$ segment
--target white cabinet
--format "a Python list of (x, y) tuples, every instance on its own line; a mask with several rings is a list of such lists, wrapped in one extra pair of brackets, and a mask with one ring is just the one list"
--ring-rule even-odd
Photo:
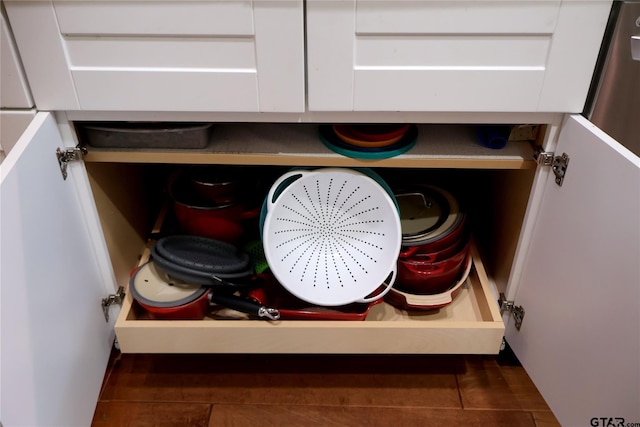
[(0, 342), (2, 350), (0, 361), (0, 419), (4, 426), (77, 426), (90, 424), (113, 341), (113, 322), (107, 323), (99, 307), (101, 298), (113, 289), (113, 275), (107, 255), (99, 249), (104, 240), (95, 220), (95, 210), (91, 196), (83, 192), (82, 185), (87, 183), (80, 164), (74, 166), (70, 180), (64, 181), (55, 158), (55, 150), (63, 144), (58, 127), (50, 113), (39, 113), (0, 166), (0, 293)]
[(0, 162), (8, 153), (36, 114), (32, 109), (34, 104), (22, 66), (4, 10), (2, 8), (0, 15)]
[[(399, 8), (388, 9), (389, 2), (309, 1), (308, 7), (309, 110), (305, 111), (299, 31), (294, 48), (278, 43), (276, 74), (280, 83), (262, 85), (259, 54), (252, 83), (245, 87), (244, 62), (221, 78), (216, 52), (232, 41), (233, 57), (245, 62), (246, 42), (260, 52), (259, 28), (287, 11), (302, 22), (301, 2), (155, 2), (7, 1), (7, 8), (18, 29), (21, 50), (39, 107), (61, 111), (39, 114), (0, 168), (2, 365), (0, 418), (5, 425), (55, 423), (63, 425), (89, 424), (114, 334), (124, 352), (383, 353), (497, 353), (504, 334), (562, 424), (587, 426), (592, 417), (622, 416), (630, 422), (638, 421), (640, 273), (634, 260), (640, 259), (640, 160), (580, 117), (561, 114), (581, 109), (609, 5), (598, 1), (395, 2)], [(155, 321), (145, 318), (129, 294), (105, 322), (100, 300), (128, 282), (129, 273), (143, 253), (148, 232), (143, 220), (154, 213), (137, 181), (154, 165), (193, 164), (372, 167), (413, 171), (426, 176), (439, 172), (476, 186), (478, 211), (484, 211), (473, 273), (453, 304), (437, 312), (415, 316), (381, 303), (365, 322), (295, 321)], [(82, 162), (69, 163), (69, 178), (63, 181), (54, 150), (77, 145), (72, 122), (84, 120), (186, 120), (226, 122), (217, 126), (216, 143), (202, 150), (90, 150)], [(411, 151), (394, 158), (371, 162), (339, 156), (317, 142), (313, 122), (397, 121), (420, 123), (421, 139)], [(564, 185), (556, 186), (551, 168), (536, 165), (529, 144), (509, 144), (505, 150), (493, 151), (477, 145), (472, 126), (464, 123), (538, 123), (546, 125), (543, 148), (570, 155)], [(517, 331), (510, 316), (501, 317), (491, 281), (526, 312), (522, 328)], [(202, 91), (200, 76), (214, 88), (222, 86), (227, 98), (208, 97)], [(425, 46), (433, 50), (437, 63), (410, 63)], [(381, 70), (369, 60), (378, 56), (401, 61)], [(329, 45), (340, 57), (330, 64), (319, 61)], [(584, 68), (563, 68), (565, 56), (575, 59)], [(33, 71), (45, 56), (48, 74)], [(420, 28), (426, 21), (433, 30), (425, 36)], [(277, 26), (278, 36), (288, 39), (291, 34)], [(171, 65), (164, 62), (163, 52), (171, 52)], [(233, 101), (227, 96), (254, 91)], [(272, 111), (272, 115), (235, 112)], [(578, 21), (590, 31), (577, 32)], [(441, 74), (442, 64), (455, 68)]]
[(26, 1), (5, 1), (7, 10), (37, 106), (41, 110), (200, 111), (300, 112), (304, 110), (304, 60), (303, 9), (302, 0), (246, 1), (131, 1), (127, 2), (50, 0)]
[[(518, 243), (506, 295), (527, 311), (521, 330), (516, 332), (510, 319), (505, 333), (561, 423), (585, 425), (591, 417), (612, 413), (634, 420), (639, 417), (637, 404), (640, 348), (638, 341), (640, 272), (631, 261), (640, 255), (640, 160), (580, 117), (570, 116), (562, 127), (557, 150), (569, 152), (570, 161), (563, 187), (557, 186), (550, 168), (539, 168), (521, 152), (510, 152), (496, 158), (484, 155), (438, 155), (417, 151), (386, 160), (389, 167), (451, 168), (461, 174), (474, 166), (492, 175), (496, 186), (485, 194), (504, 192), (503, 203), (492, 212), (498, 222), (510, 217), (519, 197), (531, 200), (522, 224), (504, 223), (505, 228), (515, 227), (508, 235)], [(64, 182), (52, 153), (58, 145), (73, 145), (74, 139), (65, 121), (58, 127), (65, 136), (61, 139), (49, 113), (40, 114), (2, 166), (2, 335), (3, 339), (2, 420), (8, 427), (19, 416), (48, 417), (53, 407), (12, 406), (6, 397), (27, 377), (40, 379), (52, 364), (49, 357), (54, 348), (56, 378), (21, 390), (15, 397), (27, 403), (54, 392), (66, 375), (76, 379), (66, 385), (66, 396), (76, 396), (74, 410), (57, 413), (66, 424), (83, 417), (88, 421), (106, 362), (112, 323), (104, 322), (99, 300), (115, 288), (115, 283), (126, 286), (128, 271), (144, 248), (144, 241), (121, 216), (135, 217), (130, 211), (138, 195), (128, 173), (150, 163), (174, 162), (244, 164), (358, 165), (359, 161), (307, 148), (304, 125), (294, 125), (292, 141), (280, 140), (283, 145), (239, 153), (236, 144), (221, 145), (210, 152), (130, 153), (91, 150), (83, 163), (70, 163), (70, 177)], [(488, 280), (495, 269), (483, 266), (483, 257), (476, 255), (477, 265), (464, 291), (449, 308), (432, 315), (408, 316), (383, 304), (373, 318), (364, 322), (295, 321), (274, 323), (259, 321), (147, 321), (126, 297), (114, 328), (125, 352), (442, 353), (497, 352), (504, 329)], [(454, 125), (452, 132), (443, 134), (453, 152), (464, 138)], [(54, 229), (62, 235), (45, 240), (56, 247), (44, 246), (40, 237)], [(604, 386), (595, 388), (582, 384), (592, 377)], [(79, 366), (83, 368), (82, 382), (75, 373)], [(56, 330), (65, 330), (64, 339), (56, 337)], [(67, 225), (51, 222), (60, 216)], [(123, 247), (123, 239), (138, 243)], [(77, 406), (91, 406), (80, 414)], [(585, 388), (592, 390), (587, 398), (582, 393)], [(42, 179), (35, 171), (48, 173)]]
[(5, 1), (37, 106), (45, 110), (303, 112), (307, 91), (309, 111), (580, 112), (584, 104), (611, 5), (611, 0), (581, 1), (563, 0), (435, 1), (306, 0), (303, 15), (303, 0), (243, 1), (133, 1), (121, 2), (52, 0)]
[(5, 109), (28, 109), (33, 107), (33, 103), (28, 84), (24, 75), (20, 58), (14, 43), (13, 37), (3, 9), (0, 15), (0, 74), (1, 78), (0, 93), (0, 108)]
[(640, 159), (581, 116), (567, 118), (556, 151), (560, 153), (566, 152), (571, 157), (562, 187), (555, 186), (553, 177), (543, 178), (548, 181), (535, 217), (535, 225), (514, 296), (516, 302), (525, 308), (525, 318), (519, 332), (509, 324), (506, 337), (553, 412), (563, 425), (589, 425), (591, 417), (620, 417), (631, 423), (640, 419), (640, 278)]
[(468, 111), (581, 112), (584, 104), (611, 5), (611, 1), (434, 1), (379, 1), (357, 0), (333, 1), (307, 0), (308, 105), (311, 111)]

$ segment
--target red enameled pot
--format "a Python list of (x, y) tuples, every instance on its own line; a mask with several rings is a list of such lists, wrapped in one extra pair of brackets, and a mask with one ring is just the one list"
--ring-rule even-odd
[(186, 174), (190, 185), (194, 191), (202, 200), (214, 203), (220, 205), (233, 203), (238, 200), (241, 189), (240, 180), (240, 176), (238, 170), (227, 167), (206, 165), (199, 165), (187, 169)]
[(400, 252), (399, 257), (403, 259), (408, 259), (418, 255), (424, 256), (442, 251), (449, 253), (457, 247), (460, 241), (464, 238), (465, 230), (466, 216), (463, 216), (457, 225), (453, 229), (437, 238), (431, 240), (427, 243), (410, 246), (403, 245)]
[(428, 260), (421, 260), (413, 258), (409, 259), (398, 259), (398, 276), (395, 287), (403, 291), (420, 295), (438, 294), (447, 290), (455, 283), (459, 276), (469, 249), (469, 241), (464, 244), (459, 246), (459, 250), (452, 256), (443, 260), (433, 262)]
[(169, 194), (173, 202), (174, 211), (178, 222), (183, 232), (187, 234), (206, 237), (230, 243), (235, 243), (243, 236), (247, 220), (257, 220), (260, 212), (259, 207), (249, 208), (243, 203), (237, 202), (222, 204), (216, 204), (210, 201), (203, 200), (193, 193), (193, 189), (182, 175), (178, 174), (171, 177), (169, 184)]
[(150, 318), (155, 319), (188, 320), (200, 320), (204, 318), (210, 306), (210, 291), (207, 291), (194, 301), (179, 306), (171, 307), (155, 307), (147, 305), (138, 300), (138, 304), (148, 312)]

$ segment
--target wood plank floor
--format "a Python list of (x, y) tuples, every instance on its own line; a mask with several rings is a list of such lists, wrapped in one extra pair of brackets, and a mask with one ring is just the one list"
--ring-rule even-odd
[(508, 356), (477, 356), (267, 355), (133, 355), (113, 352), (93, 420), (93, 426), (236, 426), (285, 425), (289, 427), (302, 426), (437, 426), (452, 425), (475, 426), (559, 426), (558, 422), (517, 360)]

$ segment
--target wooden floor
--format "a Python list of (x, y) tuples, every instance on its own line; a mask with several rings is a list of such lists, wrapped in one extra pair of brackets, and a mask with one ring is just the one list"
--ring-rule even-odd
[(555, 426), (559, 425), (526, 373), (514, 357), (507, 356), (424, 356), (213, 355), (133, 355), (114, 352), (110, 360), (92, 426), (277, 426), (421, 426)]

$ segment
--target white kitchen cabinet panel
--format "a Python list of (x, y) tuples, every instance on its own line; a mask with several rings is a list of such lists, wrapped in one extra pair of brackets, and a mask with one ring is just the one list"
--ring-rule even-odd
[(27, 128), (35, 116), (37, 112), (33, 109), (29, 110), (0, 110), (0, 148), (5, 156), (8, 155), (22, 134)]
[(252, 36), (253, 32), (253, 19), (252, 2), (248, 0), (204, 1), (120, 1), (116, 8), (110, 1), (55, 1), (54, 5), (61, 33), (79, 35), (124, 35), (177, 36), (184, 35), (199, 36), (208, 35), (212, 36), (230, 34)]
[(297, 112), (305, 110), (303, 9), (301, 0), (247, 1), (89, 1), (43, 0), (37, 1), (6, 1), (6, 7), (38, 108), (43, 110), (159, 111)]
[(553, 174), (549, 177), (535, 222), (534, 233), (515, 295), (515, 304), (524, 308), (525, 314), (520, 331), (514, 328), (513, 319), (508, 323), (506, 338), (559, 421), (564, 426), (592, 426), (592, 418), (622, 418), (631, 423), (640, 419), (640, 159), (581, 116), (568, 117), (562, 129), (556, 154), (567, 153), (570, 157), (566, 177), (561, 188), (555, 184)]
[(14, 43), (13, 37), (3, 9), (0, 12), (0, 108), (23, 109), (32, 108), (34, 104), (31, 95), (27, 81), (23, 71), (20, 58)]
[(103, 240), (101, 235), (91, 230), (92, 219), (84, 216), (85, 205), (93, 201), (80, 195), (78, 178), (82, 173), (70, 174), (68, 181), (63, 178), (54, 153), (63, 144), (54, 116), (48, 113), (39, 113), (0, 166), (1, 253), (0, 272), (1, 299), (0, 304), (1, 375), (0, 380), (0, 419), (5, 427), (18, 426), (77, 426), (90, 425), (113, 340), (113, 320), (107, 323), (100, 307), (101, 300), (113, 286), (110, 275), (104, 273), (105, 255), (96, 249), (96, 243)]
[(381, 111), (578, 112), (582, 111), (611, 5), (611, 1), (398, 1), (343, 0), (339, 1), (308, 0), (307, 5), (308, 104), (311, 111)]

